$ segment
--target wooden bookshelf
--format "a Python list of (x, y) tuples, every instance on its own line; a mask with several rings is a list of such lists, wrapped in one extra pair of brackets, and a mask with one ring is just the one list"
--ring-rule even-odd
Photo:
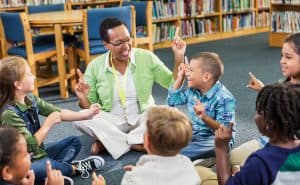
[(121, 5), (123, 0), (68, 0), (66, 1), (68, 9), (79, 9), (96, 8), (101, 8), (115, 6), (119, 6)]
[[(171, 37), (170, 35), (168, 41), (163, 34), (162, 40), (157, 39), (157, 28), (161, 25), (169, 24), (172, 26), (180, 26), (181, 33), (184, 40), (189, 44), (204, 42), (228, 38), (264, 32), (269, 32), (270, 14), (269, 6), (270, 0), (234, 0), (239, 3), (235, 4), (229, 4), (234, 2), (233, 1), (223, 0), (215, 0), (205, 1), (206, 4), (199, 5), (198, 3), (204, 3), (204, 0), (192, 0), (188, 1), (180, 0), (170, 0), (171, 4), (165, 3), (162, 5), (162, 1), (154, 1), (153, 8), (154, 8), (153, 25), (154, 49), (165, 48), (171, 46)], [(190, 2), (197, 6), (186, 6), (186, 2)], [(163, 14), (167, 12), (174, 12), (177, 14), (167, 15)], [(167, 28), (161, 28), (165, 34)], [(176, 6), (176, 10), (173, 10), (169, 7), (173, 7)], [(199, 29), (199, 24), (205, 30)], [(196, 10), (200, 7), (199, 11)], [(188, 28), (185, 27), (187, 24)]]
[[(291, 23), (295, 20), (295, 16), (296, 18), (300, 16), (300, 4), (299, 0), (297, 3), (292, 3), (295, 1), (291, 0), (291, 2), (287, 3), (287, 1), (280, 1), (276, 0), (276, 1), (272, 0), (271, 5), (271, 13), (272, 17), (271, 20), (271, 26), (269, 36), (269, 45), (273, 47), (282, 47), (283, 44), (285, 39), (288, 35), (293, 33), (300, 32), (300, 30), (290, 25), (294, 25)], [(279, 22), (279, 17), (283, 21)]]

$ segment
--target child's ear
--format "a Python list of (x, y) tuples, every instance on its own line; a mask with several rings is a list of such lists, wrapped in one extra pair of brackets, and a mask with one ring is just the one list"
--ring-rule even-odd
[(8, 182), (11, 182), (13, 178), (13, 176), (11, 172), (11, 168), (8, 166), (4, 166), (1, 173), (2, 173), (2, 179)]
[(144, 138), (144, 147), (149, 155), (150, 151), (151, 153), (151, 141), (148, 133), (146, 132), (145, 131)]
[(206, 72), (205, 72), (203, 76), (203, 80), (206, 82), (210, 80), (212, 77), (212, 75), (210, 73)]
[(21, 83), (19, 82), (21, 81), (16, 81), (15, 80), (14, 85), (16, 89), (21, 89), (22, 87)]

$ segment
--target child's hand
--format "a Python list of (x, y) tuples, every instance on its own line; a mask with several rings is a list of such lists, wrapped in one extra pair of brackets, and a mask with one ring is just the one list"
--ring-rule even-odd
[(93, 172), (92, 177), (93, 178), (92, 185), (106, 185), (106, 183), (104, 177), (101, 175), (97, 176), (95, 172)]
[(79, 70), (81, 69), (77, 69), (77, 73), (79, 77), (79, 80), (75, 87), (75, 92), (76, 96), (80, 99), (81, 98), (85, 98), (88, 94), (90, 90), (90, 89), (89, 85), (85, 82), (84, 78), (84, 74)]
[(132, 171), (135, 166), (133, 165), (127, 165), (126, 167), (125, 165), (123, 169), (126, 171)]
[(231, 140), (232, 136), (232, 132), (234, 123), (230, 123), (230, 127), (229, 128), (225, 127), (227, 126), (221, 125), (220, 126), (216, 131), (215, 129), (215, 144), (216, 148), (223, 149), (223, 150), (227, 150), (228, 148), (229, 141)]
[(205, 114), (205, 108), (204, 104), (201, 103), (198, 99), (194, 97), (195, 105), (194, 107), (193, 105), (193, 108), (197, 116), (199, 116), (201, 119)]
[(178, 68), (177, 79), (175, 80), (183, 80), (185, 77), (187, 66), (186, 64), (182, 63), (181, 63)]
[(60, 123), (62, 121), (61, 117), (61, 113), (56, 111), (54, 112), (53, 112), (46, 118), (44, 122), (45, 124), (49, 124), (51, 127), (56, 124)]
[(26, 177), (23, 178), (20, 183), (22, 185), (34, 185), (35, 176), (33, 170), (29, 170), (29, 171)]
[(176, 27), (175, 35), (172, 43), (172, 49), (175, 54), (179, 56), (184, 56), (186, 49), (186, 45), (185, 41), (182, 40), (179, 35), (179, 27)]
[(45, 185), (64, 185), (64, 178), (60, 170), (54, 170), (52, 169), (50, 161), (47, 161), (46, 165), (47, 177), (45, 181)]
[(247, 86), (245, 86), (256, 91), (260, 91), (264, 86), (265, 85), (250, 72), (249, 73), (250, 79)]

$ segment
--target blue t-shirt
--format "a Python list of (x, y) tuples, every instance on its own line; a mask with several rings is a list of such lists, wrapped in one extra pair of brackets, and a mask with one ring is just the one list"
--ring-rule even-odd
[(287, 149), (275, 146), (273, 146), (268, 143), (265, 147), (261, 149), (249, 156), (244, 165), (241, 169), (235, 176), (231, 176), (226, 183), (226, 185), (280, 185), (292, 185), (299, 184), (300, 180), (300, 147), (292, 149)]

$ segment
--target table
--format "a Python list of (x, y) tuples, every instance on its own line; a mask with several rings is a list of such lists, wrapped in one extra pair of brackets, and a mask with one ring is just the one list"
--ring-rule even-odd
[[(62, 33), (63, 27), (68, 27), (76, 25), (81, 25), (82, 23), (82, 10), (71, 10), (69, 11), (61, 11), (42, 13), (30, 14), (28, 15), (29, 23), (31, 27), (49, 27), (53, 28), (55, 36), (55, 41), (57, 53), (57, 60), (59, 80), (60, 93), (60, 97), (63, 98), (67, 98), (69, 97), (68, 86), (68, 80), (67, 76), (65, 63), (64, 58), (65, 53), (64, 44)], [(75, 76), (75, 68), (73, 72)]]

